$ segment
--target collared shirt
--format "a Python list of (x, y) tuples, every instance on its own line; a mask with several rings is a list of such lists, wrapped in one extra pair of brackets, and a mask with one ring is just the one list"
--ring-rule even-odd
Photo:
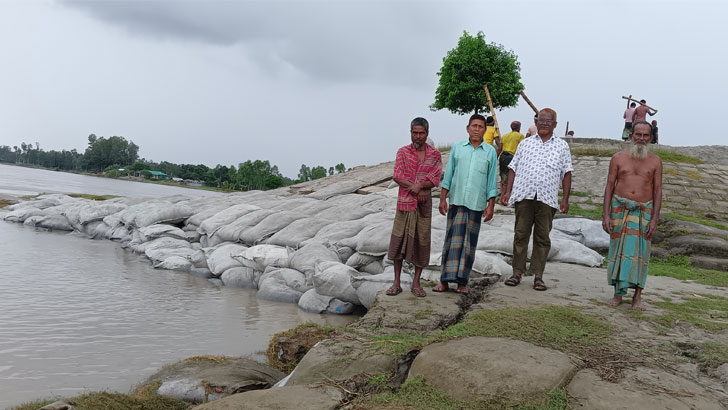
[(508, 152), (514, 155), (516, 151), (518, 144), (525, 138), (524, 135), (516, 131), (511, 132), (506, 134), (501, 138), (503, 152)]
[[(442, 157), (440, 151), (428, 144), (425, 144), (425, 154), (424, 159), (420, 161), (416, 149), (412, 143), (399, 149), (396, 156), (393, 178), (403, 179), (414, 183), (418, 183), (430, 180), (435, 188), (439, 185), (442, 167)], [(400, 187), (398, 193), (398, 197), (397, 210), (410, 211), (417, 209), (417, 198), (409, 193), (405, 188)]]
[(483, 211), (486, 207), (487, 201), (497, 196), (497, 158), (495, 150), (491, 145), (482, 143), (476, 148), (467, 140), (453, 144), (442, 182), (442, 188), (449, 190), (448, 196), (452, 205), (464, 206), (473, 211)]
[(527, 199), (536, 199), (558, 210), (558, 192), (561, 181), (566, 173), (573, 171), (569, 146), (564, 140), (554, 135), (544, 143), (540, 136), (536, 135), (524, 139), (519, 145), (515, 155), (509, 166), (516, 173), (508, 205), (512, 206), (517, 202)]

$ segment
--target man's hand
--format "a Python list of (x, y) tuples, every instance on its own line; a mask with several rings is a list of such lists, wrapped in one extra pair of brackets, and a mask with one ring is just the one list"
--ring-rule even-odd
[(431, 195), (431, 191), (428, 189), (423, 189), (416, 196), (418, 203), (426, 202), (429, 196), (430, 197)]
[(564, 200), (566, 199), (562, 200), (560, 206), (560, 210), (563, 214), (567, 214), (569, 209), (569, 205), (568, 200)]
[(412, 185), (408, 188), (408, 192), (412, 195), (416, 197), (418, 197), (418, 196), (422, 189), (422, 185), (418, 183)]
[(508, 203), (510, 196), (510, 192), (505, 192), (507, 193), (502, 194), (500, 198), (500, 201), (501, 205), (506, 206), (508, 205)]
[(443, 215), (447, 215), (448, 207), (447, 201), (446, 197), (441, 197), (440, 199), (439, 208), (439, 212)]
[(656, 233), (657, 229), (657, 218), (654, 218), (648, 223), (647, 228), (646, 235), (648, 240), (651, 240), (654, 234)]
[(492, 220), (494, 213), (494, 207), (488, 206), (484, 211), (484, 215), (483, 220), (484, 222), (488, 222), (491, 220)]
[(608, 214), (604, 214), (602, 218), (602, 227), (605, 232), (609, 234), (611, 234), (611, 222), (610, 218)]

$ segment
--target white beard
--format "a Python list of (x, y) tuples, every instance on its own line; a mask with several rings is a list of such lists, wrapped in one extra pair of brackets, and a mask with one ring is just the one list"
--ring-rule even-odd
[(640, 159), (646, 159), (649, 152), (649, 148), (645, 145), (642, 145), (634, 143), (630, 148), (630, 156), (631, 158)]

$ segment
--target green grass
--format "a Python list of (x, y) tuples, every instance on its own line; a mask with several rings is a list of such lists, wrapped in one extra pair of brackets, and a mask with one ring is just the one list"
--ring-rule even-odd
[(676, 219), (684, 221), (696, 223), (728, 231), (728, 225), (724, 225), (711, 220), (691, 216), (687, 216), (674, 213), (667, 213), (666, 216)]
[(709, 332), (719, 333), (728, 329), (728, 321), (724, 318), (728, 317), (728, 299), (718, 296), (707, 294), (692, 294), (683, 296), (681, 301), (673, 302), (670, 298), (666, 298), (662, 301), (652, 303), (666, 311), (666, 313), (655, 316), (649, 316), (637, 311), (632, 311), (633, 317), (652, 321), (667, 328), (671, 328), (682, 322), (690, 323), (696, 327)]
[(602, 220), (603, 206), (602, 204), (598, 204), (598, 209), (592, 210), (583, 209), (576, 203), (571, 203), (569, 207), (569, 215), (581, 216), (587, 218), (595, 220)]
[(723, 364), (728, 362), (728, 344), (714, 343), (705, 343), (701, 346), (699, 360), (702, 368), (709, 369), (714, 369)]
[(503, 337), (521, 340), (526, 342), (567, 352), (582, 352), (584, 348), (596, 346), (603, 342), (609, 337), (610, 329), (609, 325), (593, 317), (582, 314), (578, 309), (572, 307), (550, 306), (536, 309), (511, 308), (482, 311), (468, 316), (460, 322), (440, 331), (428, 334), (416, 333), (403, 333), (375, 336), (371, 338), (371, 348), (390, 354), (402, 355), (431, 343), (471, 336)]
[(575, 191), (571, 191), (570, 194), (570, 196), (583, 197), (589, 197), (592, 195), (586, 192)]
[(703, 164), (704, 162), (698, 158), (678, 153), (666, 151), (654, 150), (653, 153), (660, 157), (663, 161), (668, 162), (676, 162), (692, 164)]
[[(154, 394), (127, 394), (104, 392), (95, 392), (85, 394), (64, 400), (67, 404), (72, 404), (76, 410), (182, 410), (191, 408), (190, 404), (182, 401)], [(41, 407), (56, 401), (57, 399), (50, 400), (39, 400), (23, 404), (9, 409), (10, 410), (36, 410)]]
[(407, 381), (394, 393), (386, 393), (378, 394), (355, 401), (352, 407), (356, 409), (366, 409), (370, 408), (411, 409), (472, 410), (496, 410), (507, 409), (530, 410), (568, 410), (568, 402), (566, 394), (561, 391), (553, 391), (541, 400), (537, 400), (533, 402), (516, 402), (500, 396), (482, 400), (460, 400), (438, 390), (433, 387), (421, 377), (416, 377)]
[(9, 205), (14, 204), (16, 201), (5, 199), (0, 199), (0, 209), (4, 208)]
[[(332, 326), (322, 326), (311, 322), (307, 322), (287, 331), (277, 333), (271, 338), (268, 348), (265, 353), (268, 364), (280, 370), (285, 373), (290, 373), (300, 361), (307, 352), (311, 348), (319, 341), (332, 337), (336, 331)], [(288, 339), (296, 346), (295, 357), (280, 359), (278, 352), (278, 340), (283, 337)]]
[(682, 255), (671, 255), (664, 259), (654, 259), (650, 261), (649, 268), (649, 274), (653, 276), (666, 276), (675, 278), (681, 280), (693, 280), (700, 284), (711, 286), (724, 287), (728, 287), (728, 272), (696, 268), (691, 266), (688, 256)]

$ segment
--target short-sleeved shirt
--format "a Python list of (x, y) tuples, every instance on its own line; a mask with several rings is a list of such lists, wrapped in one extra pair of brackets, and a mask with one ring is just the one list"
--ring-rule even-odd
[(636, 109), (636, 106), (635, 108), (629, 107), (631, 108), (626, 109), (624, 114), (624, 118), (626, 123), (631, 123), (632, 121), (633, 115)]
[(515, 176), (508, 204), (510, 206), (525, 199), (535, 199), (552, 207), (558, 209), (558, 192), (561, 181), (566, 173), (573, 171), (570, 150), (568, 144), (562, 139), (554, 135), (544, 143), (539, 135), (526, 138), (519, 144), (518, 149), (508, 168), (515, 170)]
[(442, 188), (449, 190), (448, 196), (451, 205), (464, 206), (473, 211), (483, 211), (486, 207), (488, 199), (496, 197), (498, 188), (497, 181), (497, 158), (495, 149), (490, 145), (482, 143), (476, 148), (467, 140), (453, 144), (442, 181)]
[[(424, 159), (420, 162), (416, 149), (412, 143), (399, 149), (396, 156), (393, 178), (403, 179), (413, 183), (419, 183), (429, 179), (435, 187), (439, 185), (440, 181), (442, 166), (442, 157), (440, 151), (428, 144), (425, 144), (425, 154)], [(417, 209), (417, 198), (409, 193), (406, 189), (400, 186), (398, 194), (397, 210), (410, 211)]]
[(512, 131), (512, 132), (505, 134), (501, 139), (503, 150), (503, 152), (508, 152), (514, 155), (516, 151), (517, 147), (521, 141), (525, 138), (524, 135), (516, 131)]
[(494, 126), (487, 126), (483, 137), (485, 144), (493, 145), (494, 138), (500, 136), (497, 132)]

